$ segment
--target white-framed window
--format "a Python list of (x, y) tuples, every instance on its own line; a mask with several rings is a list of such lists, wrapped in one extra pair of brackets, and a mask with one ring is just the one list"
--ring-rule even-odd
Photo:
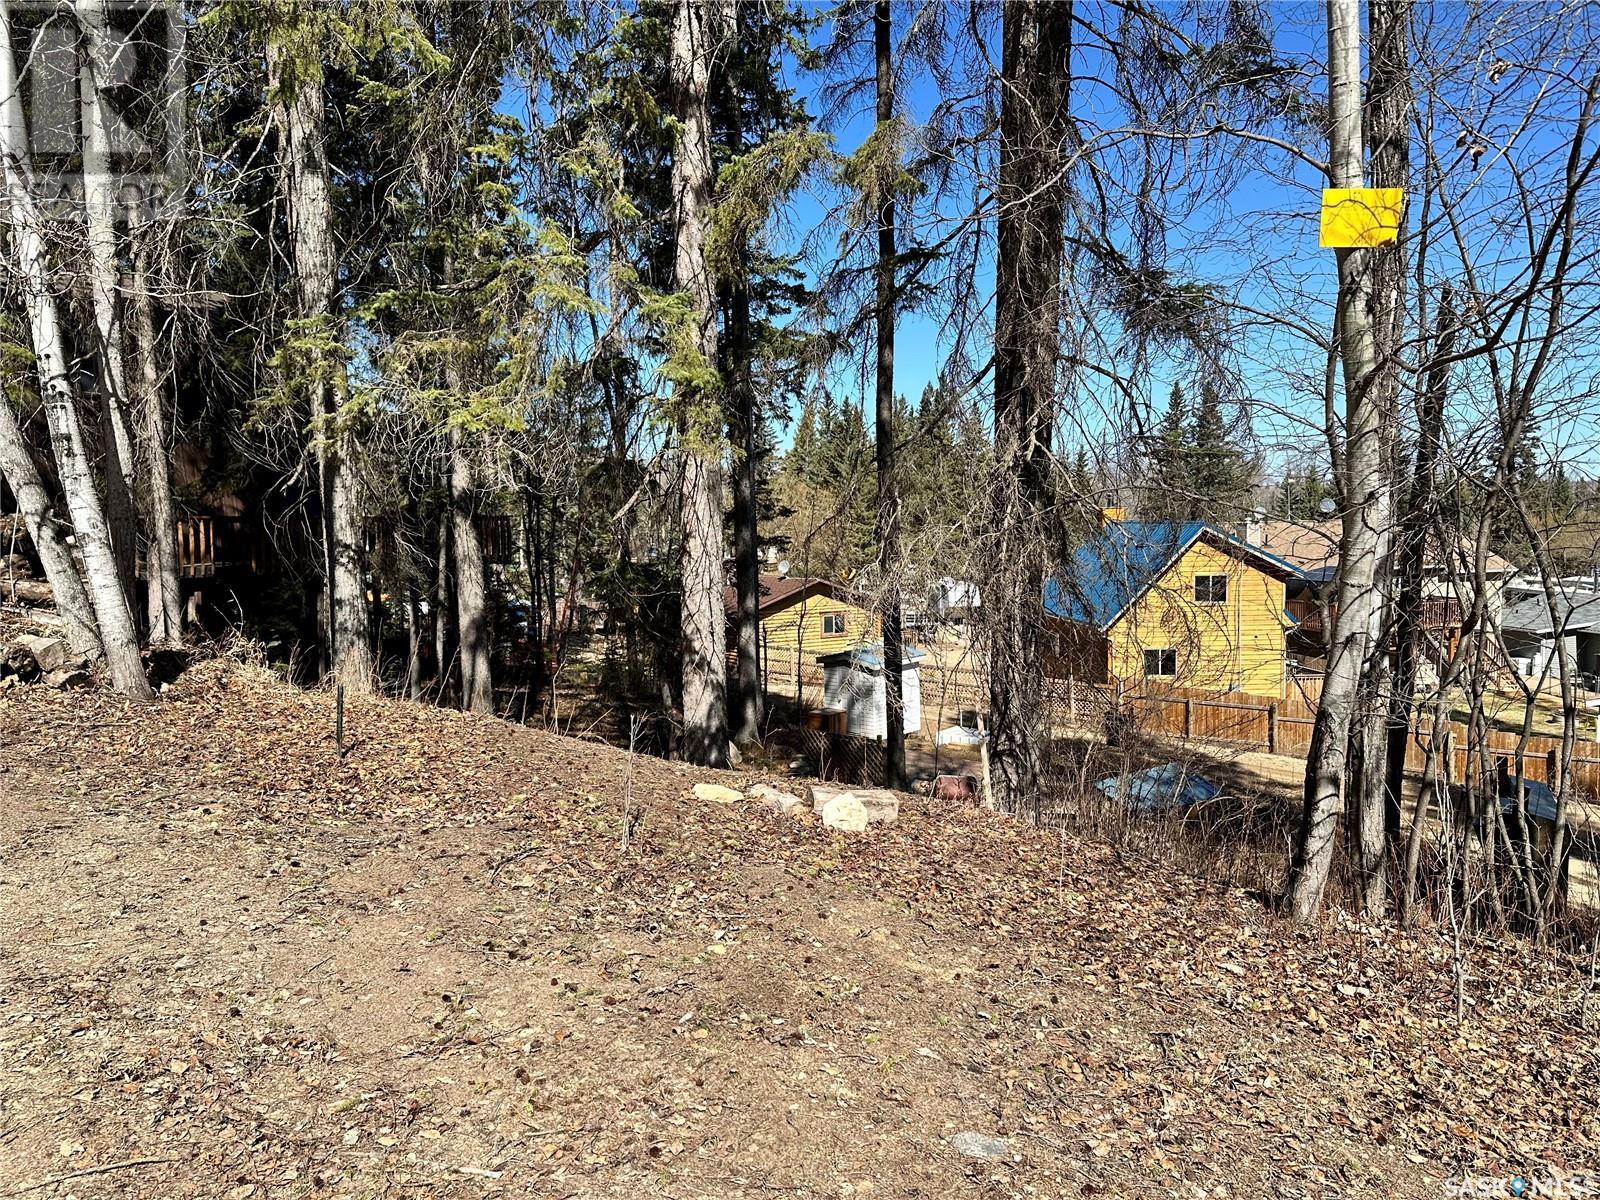
[(1176, 673), (1176, 650), (1171, 648), (1143, 650), (1144, 676), (1154, 678), (1174, 677)]
[(824, 613), (822, 617), (822, 631), (824, 635), (843, 635), (845, 631), (845, 616), (841, 613)]
[(1218, 604), (1226, 603), (1228, 598), (1228, 576), (1224, 574), (1208, 574), (1206, 575), (1196, 575), (1194, 583), (1194, 598), (1197, 603)]

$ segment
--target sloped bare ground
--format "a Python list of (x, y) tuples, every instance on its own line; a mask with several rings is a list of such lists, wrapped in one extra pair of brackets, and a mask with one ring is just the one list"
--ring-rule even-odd
[[(0, 1196), (155, 1197), (450, 1196), (1434, 1196), (1454, 1172), (1600, 1167), (1600, 1047), (1583, 1030), (1584, 966), (1514, 945), (1474, 948), (1464, 984), (1469, 1015), (1456, 1023), (1456, 978), (1446, 939), (1333, 923), (1316, 932), (1291, 930), (1246, 896), (1148, 872), (1102, 848), (908, 797), (900, 824), (849, 838), (751, 804), (723, 807), (688, 797), (701, 773), (491, 721), (381, 701), (352, 702), (348, 760), (334, 754), (330, 696), (289, 690), (262, 673), (218, 662), (191, 670), (154, 709), (130, 710), (106, 696), (11, 689), (0, 703)], [(948, 1140), (964, 1129), (1010, 1138), (1011, 1160), (964, 1159)], [(625, 804), (642, 814), (625, 854), (619, 844)]]

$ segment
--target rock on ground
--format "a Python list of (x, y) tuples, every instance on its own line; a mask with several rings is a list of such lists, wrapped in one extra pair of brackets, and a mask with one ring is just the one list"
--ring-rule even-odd
[(50, 686), (59, 690), (90, 687), (93, 679), (89, 671), (81, 665), (71, 665), (55, 669), (45, 675), (44, 682)]
[(1012, 1157), (1012, 1147), (1007, 1139), (983, 1134), (973, 1131), (964, 1131), (953, 1136), (950, 1140), (951, 1145), (960, 1153), (968, 1157), (988, 1159), (1003, 1159)]
[(867, 810), (860, 800), (853, 794), (846, 792), (835, 796), (824, 804), (820, 811), (821, 820), (824, 826), (846, 832), (863, 832), (869, 823)]
[(745, 794), (748, 798), (764, 803), (777, 812), (786, 813), (803, 804), (800, 797), (765, 783), (758, 783), (749, 788)]
[(695, 798), (705, 801), (723, 804), (733, 804), (744, 798), (744, 794), (738, 790), (724, 785), (707, 782), (693, 784), (692, 793)]
[(852, 796), (863, 806), (869, 823), (888, 823), (898, 820), (899, 798), (895, 792), (880, 788), (855, 788), (845, 789), (824, 785), (811, 785), (810, 794), (813, 810), (820, 816), (831, 801), (841, 796)]
[(44, 672), (52, 672), (65, 666), (71, 661), (72, 656), (66, 644), (61, 639), (31, 635), (22, 635), (17, 640), (18, 644), (30, 652), (37, 663), (40, 670)]

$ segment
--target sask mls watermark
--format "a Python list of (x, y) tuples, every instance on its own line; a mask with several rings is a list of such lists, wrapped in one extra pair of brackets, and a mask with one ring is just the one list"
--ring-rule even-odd
[(159, 206), (181, 185), (187, 92), (183, 53), (184, 27), (181, 12), (166, 0), (0, 0), (8, 45), (0, 48), (12, 54), (26, 135), (23, 146), (31, 160), (31, 188), (37, 200), (57, 215), (70, 215), (90, 192), (107, 188), (120, 206)]
[(1552, 1200), (1600, 1200), (1600, 1174), (1588, 1173), (1556, 1174), (1558, 1173), (1504, 1176), (1476, 1175), (1455, 1176), (1446, 1180), (1443, 1186), (1444, 1195), (1455, 1200)]

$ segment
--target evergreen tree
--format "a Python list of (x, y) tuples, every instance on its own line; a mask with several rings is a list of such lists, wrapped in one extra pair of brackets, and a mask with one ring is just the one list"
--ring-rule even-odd
[(1185, 520), (1192, 514), (1194, 506), (1194, 482), (1191, 476), (1190, 415), (1181, 384), (1175, 382), (1169, 395), (1168, 405), (1150, 444), (1146, 467), (1147, 481), (1141, 499), (1141, 508), (1145, 515), (1158, 519)]
[(1190, 437), (1189, 472), (1190, 515), (1196, 518), (1225, 522), (1237, 519), (1245, 503), (1249, 489), (1249, 473), (1245, 456), (1230, 433), (1220, 396), (1216, 388), (1208, 382), (1202, 386), (1199, 401), (1195, 409)]

